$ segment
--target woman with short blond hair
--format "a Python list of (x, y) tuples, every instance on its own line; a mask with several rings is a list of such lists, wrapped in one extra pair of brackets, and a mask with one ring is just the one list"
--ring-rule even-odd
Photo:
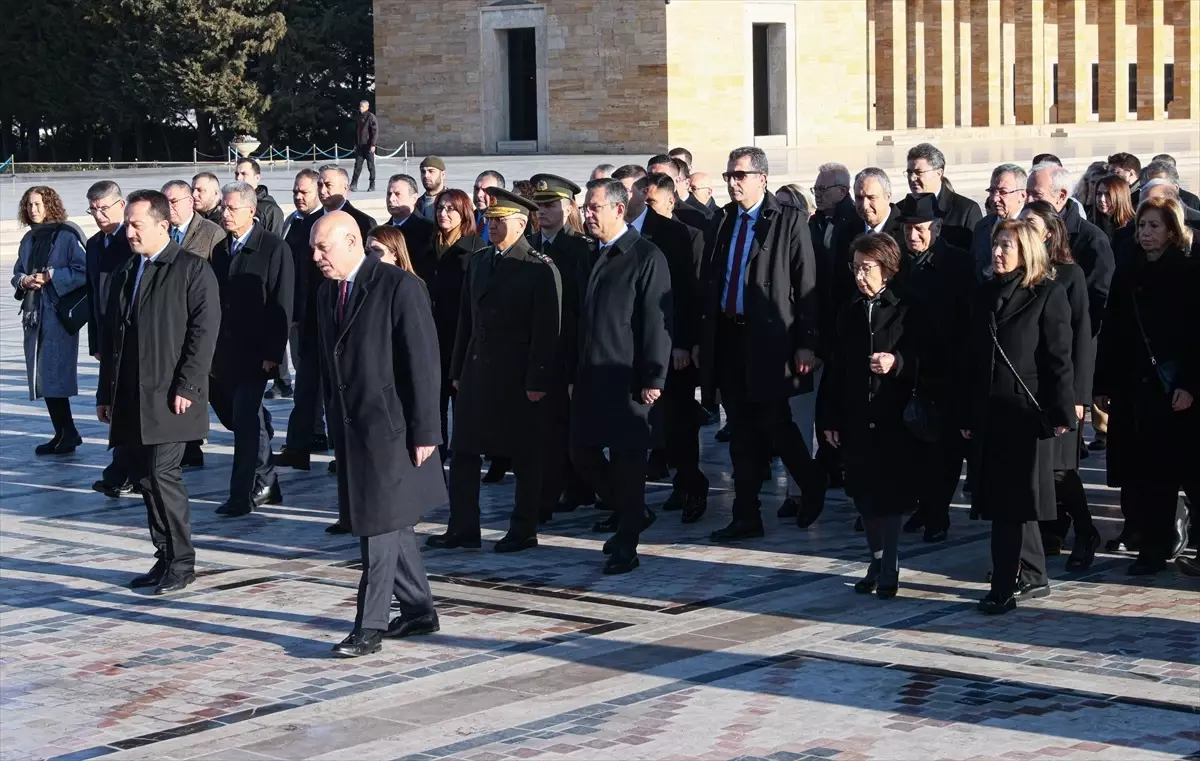
[(1072, 357), (1071, 310), (1065, 288), (1053, 280), (1050, 259), (1040, 233), (1029, 221), (1003, 220), (992, 233), (992, 276), (978, 289), (972, 306), (962, 383), (964, 398), (960, 410), (962, 435), (971, 441), (972, 508), (992, 523), (991, 551), (993, 570), (990, 593), (978, 604), (981, 611), (994, 615), (1014, 610), (1018, 596), (1024, 599), (1045, 596), (1049, 591), (1039, 520), (1053, 520), (1057, 514), (1054, 477), (1055, 438), (1077, 428)]

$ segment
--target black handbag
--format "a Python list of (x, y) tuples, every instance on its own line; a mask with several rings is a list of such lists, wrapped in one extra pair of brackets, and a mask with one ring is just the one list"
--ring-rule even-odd
[(903, 411), (903, 421), (909, 433), (919, 441), (931, 444), (940, 441), (943, 425), (943, 418), (942, 411), (937, 403), (920, 392), (918, 387), (920, 375), (919, 360), (916, 365), (916, 377), (913, 384), (912, 393)]
[(1136, 295), (1132, 300), (1134, 315), (1141, 336), (1149, 357), (1151, 364), (1166, 395), (1171, 396), (1178, 387), (1178, 381), (1182, 363), (1174, 360), (1159, 362), (1153, 351), (1144, 327), (1137, 301)]
[(88, 321), (91, 314), (89, 288), (85, 285), (59, 297), (55, 304), (55, 311), (58, 318), (68, 333), (72, 335), (77, 334)]
[(1034, 395), (1017, 372), (1001, 346), (998, 339), (994, 323), (990, 323), (989, 328), (994, 346), (1034, 407), (1038, 413), (1039, 439), (1043, 440), (1056, 438), (1055, 426), (1053, 426)]

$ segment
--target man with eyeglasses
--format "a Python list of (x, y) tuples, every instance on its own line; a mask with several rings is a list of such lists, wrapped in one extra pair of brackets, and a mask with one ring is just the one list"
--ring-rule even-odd
[(743, 147), (731, 151), (724, 176), (731, 200), (713, 239), (706, 248), (701, 286), (698, 344), (694, 351), (704, 387), (718, 389), (732, 424), (731, 456), (735, 493), (732, 523), (710, 535), (714, 542), (729, 542), (764, 536), (758, 496), (768, 441), (804, 493), (796, 524), (807, 528), (822, 510), (827, 476), (814, 462), (803, 436), (793, 419), (789, 401), (792, 396), (812, 390), (820, 328), (820, 306), (816, 265), (807, 219), (799, 210), (779, 204), (773, 194), (767, 193), (768, 165), (766, 154), (758, 147)]
[(822, 343), (827, 348), (832, 338), (838, 307), (833, 290), (837, 269), (845, 269), (850, 262), (849, 243), (862, 232), (862, 221), (857, 215), (851, 191), (851, 181), (849, 170), (843, 164), (833, 162), (820, 165), (812, 191), (817, 211), (808, 221), (816, 261), (824, 277), (818, 277), (818, 283), (822, 296), (822, 315), (826, 320), (822, 333)]
[[(88, 214), (93, 217), (100, 230), (86, 242), (86, 273), (91, 311), (87, 329), (88, 336), (88, 354), (98, 361), (101, 361), (101, 332), (106, 324), (106, 317), (112, 280), (133, 254), (127, 237), (122, 231), (126, 203), (116, 182), (103, 180), (93, 184), (87, 192)], [(131, 480), (133, 465), (129, 448), (119, 444), (113, 448), (112, 461), (92, 487), (96, 491), (113, 498), (136, 491), (138, 487)]]
[(193, 206), (191, 185), (183, 179), (169, 181), (161, 189), (169, 204), (170, 232), (172, 240), (183, 249), (207, 260), (218, 243), (225, 238), (225, 230), (196, 213)]
[(962, 249), (970, 250), (974, 228), (983, 215), (977, 203), (956, 193), (943, 182), (945, 165), (944, 153), (931, 144), (922, 142), (908, 151), (906, 175), (911, 193), (932, 193), (937, 197), (939, 218), (943, 221), (943, 234), (949, 243)]
[(480, 236), (485, 243), (489, 242), (488, 226), (484, 215), (490, 203), (490, 197), (487, 192), (488, 187), (497, 187), (501, 189), (506, 189), (506, 180), (502, 174), (494, 170), (485, 170), (477, 176), (473, 189), (473, 197), (476, 215), (475, 224)]
[(1025, 204), (1027, 195), (1026, 190), (1027, 172), (1020, 166), (1009, 162), (997, 166), (992, 172), (987, 194), (986, 208), (988, 213), (976, 224), (973, 231), (971, 249), (976, 277), (980, 283), (985, 279), (985, 273), (991, 265), (992, 250), (991, 239), (992, 230), (998, 222), (1008, 219), (1016, 219)]

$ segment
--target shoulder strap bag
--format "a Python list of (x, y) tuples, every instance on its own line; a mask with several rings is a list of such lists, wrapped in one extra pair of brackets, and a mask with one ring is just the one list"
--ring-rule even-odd
[(1039, 439), (1051, 439), (1056, 437), (1054, 427), (1050, 423), (1047, 416), (1034, 395), (1017, 372), (998, 341), (994, 320), (988, 324), (994, 346), (1008, 368), (1021, 387), (1027, 397), (1038, 413)]

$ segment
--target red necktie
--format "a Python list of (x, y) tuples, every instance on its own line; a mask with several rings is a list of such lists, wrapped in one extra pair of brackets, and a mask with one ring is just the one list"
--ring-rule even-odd
[(744, 212), (741, 216), (740, 225), (733, 256), (733, 262), (727, 286), (725, 313), (732, 318), (737, 315), (737, 298), (741, 281), (741, 272), (743, 253), (750, 224), (750, 216)]
[(349, 287), (349, 281), (343, 280), (340, 285), (339, 295), (337, 305), (337, 317), (339, 325), (343, 322), (344, 318), (345, 307), (347, 299)]

